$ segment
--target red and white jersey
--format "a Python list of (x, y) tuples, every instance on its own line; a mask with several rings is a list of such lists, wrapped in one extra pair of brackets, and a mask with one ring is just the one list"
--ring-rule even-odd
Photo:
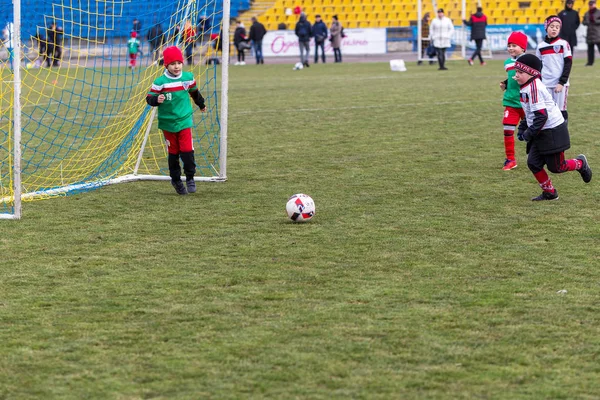
[(520, 99), (523, 110), (524, 111), (528, 126), (532, 126), (534, 119), (534, 112), (545, 109), (548, 116), (548, 118), (541, 130), (553, 128), (563, 123), (564, 121), (563, 115), (554, 101), (547, 88), (539, 78), (535, 78), (520, 88)]
[[(572, 58), (572, 52), (569, 43), (563, 39), (559, 38), (555, 38), (549, 43), (545, 41), (540, 42), (536, 50), (536, 55), (542, 62), (542, 80), (547, 87), (551, 88), (555, 88), (564, 70), (564, 58)], [(565, 85), (566, 86), (570, 85), (568, 80)]]

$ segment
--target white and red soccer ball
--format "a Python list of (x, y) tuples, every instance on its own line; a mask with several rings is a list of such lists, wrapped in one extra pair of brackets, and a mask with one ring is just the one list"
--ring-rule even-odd
[(295, 194), (289, 198), (286, 207), (287, 214), (290, 219), (295, 222), (302, 222), (311, 220), (315, 214), (316, 210), (314, 200), (309, 196), (305, 194), (299, 193), (301, 194)]

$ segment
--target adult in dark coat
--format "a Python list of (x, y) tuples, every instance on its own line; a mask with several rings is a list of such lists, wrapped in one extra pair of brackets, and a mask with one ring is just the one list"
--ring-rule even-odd
[(589, 3), (589, 10), (585, 14), (582, 21), (583, 25), (587, 26), (587, 32), (586, 41), (588, 45), (588, 61), (586, 66), (592, 66), (594, 62), (595, 50), (594, 46), (597, 46), (600, 52), (600, 11), (596, 7), (596, 0), (590, 0)]
[(477, 7), (477, 12), (474, 14), (472, 14), (469, 20), (463, 20), (464, 25), (471, 27), (471, 40), (476, 42), (476, 48), (472, 55), (468, 61), (469, 65), (473, 65), (473, 61), (475, 57), (479, 57), (480, 63), (482, 65), (486, 65), (482, 57), (481, 53), (483, 42), (486, 38), (487, 17), (482, 11), (482, 7)]
[(315, 49), (314, 64), (318, 63), (319, 48), (321, 48), (322, 60), (323, 64), (326, 62), (325, 49), (324, 45), (326, 40), (328, 36), (328, 29), (326, 24), (322, 21), (321, 16), (317, 14), (315, 17), (315, 23), (312, 27), (312, 35), (315, 40)]
[(309, 42), (311, 37), (312, 29), (310, 22), (306, 19), (306, 14), (302, 12), (300, 15), (299, 21), (296, 23), (295, 32), (296, 36), (298, 37), (300, 53), (300, 58), (302, 63), (305, 67), (309, 67), (308, 59), (310, 50)]
[(62, 56), (63, 29), (54, 22), (52, 22), (49, 27), (46, 31), (46, 36), (47, 40), (45, 60), (47, 64), (47, 67), (55, 66), (59, 66), (59, 63)]
[(153, 60), (158, 60), (160, 55), (160, 47), (162, 46), (164, 38), (164, 32), (162, 27), (160, 23), (156, 23), (153, 27), (150, 28), (147, 34), (147, 38), (149, 42), (150, 46), (150, 51), (153, 56)]
[(245, 50), (249, 48), (250, 46), (248, 42), (247, 33), (243, 23), (241, 21), (237, 21), (237, 26), (234, 32), (234, 45), (237, 50), (237, 57), (238, 61), (234, 65), (245, 65)]
[(573, 9), (574, 0), (567, 0), (565, 5), (565, 9), (558, 14), (558, 16), (562, 22), (561, 29), (559, 35), (559, 37), (567, 41), (573, 50), (577, 45), (577, 38), (576, 31), (580, 24), (580, 17), (578, 11)]
[(249, 35), (249, 39), (252, 41), (254, 49), (256, 60), (256, 64), (264, 64), (264, 60), (262, 48), (262, 43), (263, 39), (267, 32), (267, 31), (263, 24), (259, 22), (256, 17), (251, 17), (252, 23), (250, 28)]

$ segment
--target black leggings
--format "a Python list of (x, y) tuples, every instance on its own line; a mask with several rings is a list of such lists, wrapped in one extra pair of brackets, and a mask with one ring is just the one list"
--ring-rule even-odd
[(245, 49), (239, 49), (238, 47), (238, 54), (237, 56), (238, 62), (242, 62), (245, 61)]
[(436, 48), (437, 56), (440, 69), (445, 67), (446, 55), (446, 48)]
[(483, 43), (483, 39), (475, 39), (476, 48), (470, 59), (475, 61), (475, 57), (478, 56), (481, 64), (482, 62), (483, 64), (483, 60), (481, 52)]
[(600, 51), (600, 43), (596, 43), (596, 44), (587, 42), (588, 47), (587, 52), (588, 59), (587, 63), (588, 65), (592, 65), (594, 64), (595, 56), (595, 46), (597, 46), (599, 51)]

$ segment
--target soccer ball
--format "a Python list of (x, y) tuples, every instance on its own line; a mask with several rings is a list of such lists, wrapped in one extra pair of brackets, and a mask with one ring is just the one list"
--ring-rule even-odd
[(314, 215), (316, 210), (314, 201), (311, 197), (305, 194), (295, 194), (290, 197), (286, 205), (287, 214), (290, 219), (295, 222), (301, 222), (308, 221), (312, 219)]
[(303, 65), (301, 62), (297, 62), (299, 63), (296, 63), (293, 69), (294, 70), (299, 70), (303, 69), (304, 66)]

